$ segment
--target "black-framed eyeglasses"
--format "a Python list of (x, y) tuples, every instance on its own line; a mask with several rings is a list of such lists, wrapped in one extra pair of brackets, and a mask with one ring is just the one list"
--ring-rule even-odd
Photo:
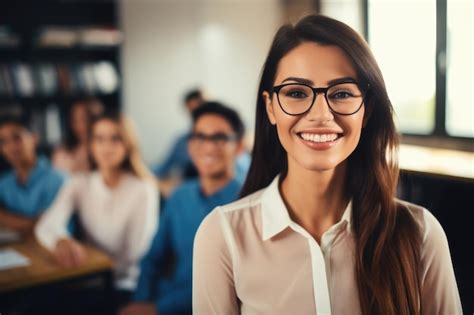
[(195, 132), (191, 133), (188, 139), (191, 142), (198, 145), (202, 145), (207, 141), (208, 141), (220, 147), (222, 147), (226, 144), (230, 142), (234, 142), (238, 140), (236, 135), (231, 135), (223, 133), (219, 133), (211, 134), (208, 135), (203, 133), (198, 132), (194, 133)]
[(335, 113), (341, 115), (351, 115), (357, 113), (361, 108), (364, 102), (365, 96), (369, 85), (363, 90), (357, 82), (350, 81), (348, 82), (341, 82), (327, 86), (329, 87), (314, 88), (308, 85), (301, 83), (288, 83), (272, 87), (272, 91), (277, 94), (278, 101), (281, 108), (286, 114), (294, 116), (305, 114), (312, 108), (318, 94), (323, 93), (330, 110)]

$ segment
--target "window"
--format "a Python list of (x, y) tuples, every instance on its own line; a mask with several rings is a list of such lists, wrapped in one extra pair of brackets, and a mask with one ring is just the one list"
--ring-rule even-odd
[(474, 34), (474, 8), (473, 1), (468, 0), (462, 1), (447, 1), (447, 72), (446, 76), (447, 80), (446, 85), (446, 127), (448, 135), (467, 137), (474, 137), (474, 82), (473, 78), (474, 64), (473, 60), (474, 56), (473, 42)]
[(396, 120), (399, 128), (403, 134), (448, 137), (459, 137), (470, 138), (474, 137), (473, 46), (473, 0), (418, 0), (404, 1), (382, 0), (366, 0), (367, 14), (367, 32), (368, 40), (384, 76), (388, 92), (396, 113)]

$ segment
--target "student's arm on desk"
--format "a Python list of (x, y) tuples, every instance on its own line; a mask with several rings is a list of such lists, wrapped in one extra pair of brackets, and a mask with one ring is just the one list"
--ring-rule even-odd
[(9, 212), (9, 211), (1, 207), (0, 208), (0, 225), (17, 231), (25, 234), (33, 231), (33, 229), (37, 220), (36, 218), (34, 219), (29, 218)]
[(35, 228), (35, 235), (39, 243), (51, 252), (59, 263), (66, 267), (72, 267), (80, 265), (85, 261), (86, 255), (83, 246), (75, 240), (71, 239), (67, 229), (67, 225), (75, 207), (76, 192), (80, 188), (76, 180), (69, 180), (61, 189), (57, 197), (50, 208), (43, 214)]

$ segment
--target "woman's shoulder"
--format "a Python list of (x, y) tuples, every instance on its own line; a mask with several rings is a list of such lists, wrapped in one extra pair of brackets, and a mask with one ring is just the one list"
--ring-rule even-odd
[(403, 200), (399, 199), (395, 199), (396, 204), (398, 209), (403, 209), (407, 211), (413, 218), (418, 224), (422, 224), (424, 220), (424, 215), (425, 211), (429, 211), (427, 209), (419, 205)]
[(259, 207), (262, 201), (262, 197), (265, 189), (260, 190), (255, 192), (249, 195), (227, 204), (221, 206), (216, 208), (216, 211), (218, 211), (225, 215), (238, 215), (243, 213), (241, 212), (251, 211)]
[(237, 228), (237, 225), (247, 222), (247, 218), (254, 218), (261, 204), (261, 201), (264, 190), (263, 189), (230, 203), (216, 207), (206, 216), (201, 225), (200, 229), (211, 230), (219, 229), (223, 224), (228, 228), (233, 229)]
[(446, 239), (445, 233), (440, 223), (436, 217), (427, 209), (419, 205), (405, 201), (397, 199), (396, 202), (398, 206), (401, 206), (408, 210), (409, 213), (417, 224), (419, 226), (422, 237), (423, 243), (442, 242)]

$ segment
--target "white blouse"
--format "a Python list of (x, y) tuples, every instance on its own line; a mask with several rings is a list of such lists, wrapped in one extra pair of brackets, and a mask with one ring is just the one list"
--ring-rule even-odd
[[(268, 187), (231, 204), (216, 208), (203, 221), (195, 237), (193, 269), (193, 315), (246, 314), (361, 314), (354, 265), (355, 240), (351, 230), (351, 202), (347, 207), (340, 221), (323, 234), (320, 246), (309, 233), (291, 219), (279, 191), (277, 177)], [(446, 237), (441, 225), (429, 211), (413, 204), (405, 203), (423, 232), (423, 242), (421, 250), (422, 314), (463, 314)]]
[(50, 208), (44, 213), (35, 229), (36, 237), (41, 244), (50, 250), (54, 249), (58, 240), (69, 237), (67, 227), (69, 220), (75, 211), (77, 211), (87, 242), (108, 254), (114, 261), (115, 281), (118, 288), (131, 290), (135, 288), (139, 272), (139, 261), (148, 249), (157, 227), (159, 217), (158, 212), (158, 189), (151, 180), (143, 180), (131, 174), (126, 173), (122, 175), (118, 186), (112, 189), (106, 186), (101, 175), (97, 171), (88, 174), (76, 175), (65, 184)]

